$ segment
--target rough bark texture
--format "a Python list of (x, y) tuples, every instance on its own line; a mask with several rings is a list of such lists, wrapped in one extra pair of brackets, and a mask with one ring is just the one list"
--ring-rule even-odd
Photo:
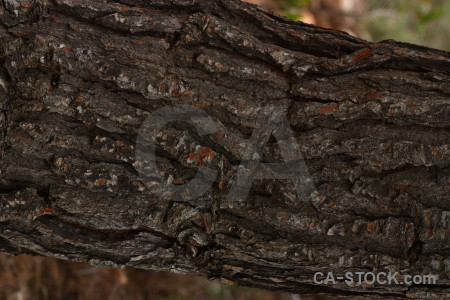
[[(450, 53), (392, 41), (373, 44), (339, 32), (297, 23), (236, 0), (121, 0), (111, 1), (51, 0), (36, 1), (2, 0), (0, 7), (0, 156), (0, 250), (11, 254), (28, 253), (115, 267), (125, 266), (199, 274), (227, 282), (300, 293), (323, 293), (391, 298), (444, 299), (450, 295), (450, 138)], [(291, 183), (279, 180), (255, 180), (247, 200), (233, 205), (226, 199), (243, 152), (256, 126), (261, 107), (270, 104), (284, 107), (320, 201), (311, 202), (299, 200)], [(156, 139), (159, 168), (166, 180), (178, 184), (191, 180), (200, 164), (219, 171), (215, 185), (196, 202), (162, 201), (147, 189), (135, 169), (136, 138), (141, 124), (153, 110), (173, 103), (194, 105), (209, 113), (219, 132), (201, 137), (192, 126), (176, 123), (166, 127)], [(439, 274), (438, 285), (399, 285), (349, 286), (341, 282), (328, 287), (313, 283), (314, 272), (379, 271), (388, 270), (411, 274)], [(276, 140), (270, 139), (262, 161), (282, 162)]]

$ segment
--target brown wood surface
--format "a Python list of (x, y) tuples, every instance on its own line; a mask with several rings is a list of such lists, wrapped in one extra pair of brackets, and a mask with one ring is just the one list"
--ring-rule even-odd
[[(51, 0), (36, 1), (2, 0), (0, 6), (0, 250), (12, 254), (27, 253), (114, 267), (131, 266), (140, 268), (198, 274), (226, 282), (299, 293), (324, 293), (340, 295), (362, 295), (379, 298), (447, 299), (450, 294), (450, 53), (393, 41), (372, 43), (335, 31), (295, 22), (238, 0), (123, 0), (109, 1)], [(249, 196), (240, 202), (229, 201), (227, 195), (236, 182), (236, 173), (252, 134), (259, 129), (259, 114), (268, 104), (283, 108), (316, 192), (314, 201), (304, 201), (289, 180), (254, 180)], [(208, 113), (218, 132), (201, 136), (194, 127), (178, 121), (164, 127), (155, 139), (158, 165), (162, 178), (180, 186), (194, 177), (200, 165), (218, 171), (214, 185), (202, 197), (190, 202), (162, 199), (149, 189), (136, 170), (136, 142), (142, 122), (155, 110), (173, 104), (186, 104)], [(391, 271), (406, 274), (439, 274), (437, 285), (348, 285), (340, 281), (335, 285), (317, 285), (312, 278), (316, 272), (346, 273)], [(261, 161), (283, 162), (279, 140), (270, 138)]]

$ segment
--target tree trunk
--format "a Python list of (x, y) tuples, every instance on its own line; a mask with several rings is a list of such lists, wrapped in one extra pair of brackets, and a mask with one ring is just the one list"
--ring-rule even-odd
[[(3, 0), (0, 9), (0, 130), (0, 249), (6, 253), (40, 255), (118, 268), (122, 266), (196, 274), (226, 282), (299, 293), (321, 293), (389, 298), (442, 299), (450, 295), (450, 116), (450, 53), (392, 41), (370, 43), (346, 34), (288, 20), (253, 5), (234, 0), (121, 0), (109, 1), (45, 0), (39, 1)], [(398, 272), (404, 275), (439, 274), (437, 284), (347, 284), (341, 279), (334, 284), (319, 284), (314, 281), (315, 272), (341, 274), (355, 272)], [(187, 104), (199, 116), (187, 122), (175, 121), (151, 132), (141, 129), (144, 121), (174, 104)], [(173, 187), (182, 188), (197, 176), (200, 182), (215, 182), (195, 199), (183, 198)], [(146, 177), (147, 156), (136, 153), (154, 145), (159, 173)], [(296, 162), (278, 166), (287, 177), (270, 178), (273, 168), (266, 163), (284, 163), (288, 157)], [(261, 154), (261, 166), (251, 152), (256, 144)], [(253, 183), (247, 197), (242, 182)], [(301, 151), (289, 151), (291, 141)], [(211, 177), (198, 177), (209, 169)]]

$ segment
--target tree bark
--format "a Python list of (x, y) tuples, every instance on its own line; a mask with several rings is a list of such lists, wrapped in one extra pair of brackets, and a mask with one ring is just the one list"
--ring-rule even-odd
[[(450, 134), (450, 53), (393, 41), (371, 43), (340, 32), (291, 21), (253, 5), (234, 0), (120, 0), (110, 1), (48, 0), (38, 1), (2, 0), (0, 8), (0, 130), (0, 250), (6, 253), (40, 255), (117, 268), (124, 266), (196, 274), (226, 282), (299, 293), (321, 293), (389, 298), (440, 299), (450, 296)], [(269, 104), (282, 108), (293, 132), (315, 192), (299, 196), (293, 181), (273, 179), (254, 180), (250, 193), (243, 201), (229, 201), (228, 193), (236, 183), (237, 169), (254, 134), (260, 127), (260, 111)], [(164, 180), (180, 187), (191, 180), (201, 165), (217, 171), (214, 185), (195, 201), (168, 200), (156, 195), (137, 170), (136, 143), (142, 123), (156, 110), (172, 104), (185, 104), (208, 113), (218, 132), (202, 135), (187, 122), (171, 122), (151, 139), (156, 145), (158, 167)], [(316, 284), (313, 279), (315, 272), (339, 274), (390, 271), (405, 274), (437, 274), (438, 284), (404, 285), (349, 285), (339, 279), (335, 285)], [(269, 139), (261, 161), (269, 163), (284, 162), (282, 138)], [(301, 198), (314, 195), (314, 202)]]

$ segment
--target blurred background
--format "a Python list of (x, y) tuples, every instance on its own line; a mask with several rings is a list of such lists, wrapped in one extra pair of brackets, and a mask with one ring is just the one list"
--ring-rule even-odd
[[(68, 300), (100, 299), (109, 300), (251, 300), (313, 300), (346, 299), (320, 296), (303, 296), (280, 292), (272, 292), (217, 283), (199, 277), (131, 269), (117, 270), (98, 268), (82, 263), (75, 263), (46, 258), (25, 256), (13, 257), (0, 253), (0, 300), (57, 300), (61, 299)], [(386, 39), (394, 39), (449, 51), (450, 47), (450, 1), (446, 0), (270, 0), (247, 0), (295, 20), (344, 31), (356, 36), (375, 42)]]
[(249, 2), (257, 4), (293, 19), (323, 27), (337, 29), (370, 41), (376, 42), (387, 39), (393, 39), (448, 51), (450, 50), (450, 1), (446, 0), (246, 0)]
[(94, 267), (84, 263), (76, 263), (41, 257), (20, 256), (16, 257), (0, 254), (0, 300), (7, 300), (160, 300), (338, 300), (363, 300), (367, 298), (349, 298), (341, 297), (337, 298), (315, 295), (297, 295), (284, 292), (274, 292), (213, 282), (201, 277), (127, 268), (123, 269), (111, 269)]

